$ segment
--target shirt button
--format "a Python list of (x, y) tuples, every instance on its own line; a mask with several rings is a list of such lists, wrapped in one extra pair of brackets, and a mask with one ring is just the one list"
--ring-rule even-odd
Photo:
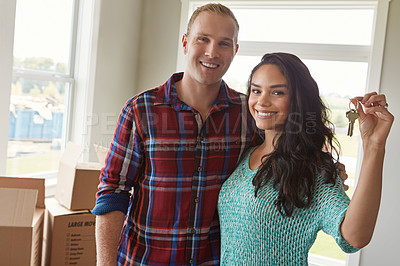
[(190, 259), (189, 262), (191, 264), (193, 264), (194, 261), (192, 260), (194, 259)]
[(195, 234), (196, 233), (196, 229), (194, 228), (192, 228), (191, 231), (192, 234)]
[(199, 171), (197, 172), (201, 172), (202, 171), (202, 167), (200, 165), (197, 170)]
[(199, 198), (197, 196), (194, 200), (195, 203), (198, 203), (199, 202)]

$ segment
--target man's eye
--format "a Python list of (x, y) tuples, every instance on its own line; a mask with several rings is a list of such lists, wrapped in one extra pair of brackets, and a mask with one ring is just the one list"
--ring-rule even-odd
[(250, 91), (254, 94), (258, 94), (261, 92), (257, 89), (253, 89)]

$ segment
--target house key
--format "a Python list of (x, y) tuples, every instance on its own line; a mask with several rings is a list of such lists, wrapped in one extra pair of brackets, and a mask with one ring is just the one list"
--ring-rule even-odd
[(350, 107), (350, 103), (349, 106), (350, 110), (346, 112), (346, 117), (348, 118), (349, 122), (348, 131), (347, 135), (351, 137), (353, 134), (354, 124), (358, 117), (358, 114), (356, 110), (351, 108)]

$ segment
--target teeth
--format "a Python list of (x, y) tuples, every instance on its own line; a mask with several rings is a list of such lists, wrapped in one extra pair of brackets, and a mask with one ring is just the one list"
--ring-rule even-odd
[(219, 66), (216, 64), (214, 64), (201, 62), (201, 64), (209, 68), (216, 68)]
[(276, 113), (266, 113), (258, 112), (258, 115), (263, 116), (267, 117), (265, 116), (271, 116), (275, 114)]

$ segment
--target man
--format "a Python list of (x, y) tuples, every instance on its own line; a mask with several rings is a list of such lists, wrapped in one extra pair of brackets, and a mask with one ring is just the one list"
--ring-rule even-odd
[[(222, 79), (238, 50), (237, 42), (239, 26), (232, 12), (221, 4), (209, 4), (196, 10), (189, 22), (187, 32), (183, 37), (182, 42), (187, 61), (185, 72), (175, 74), (163, 85), (135, 96), (128, 101), (122, 112), (108, 156), (106, 165), (102, 172), (97, 201), (93, 212), (96, 216), (96, 233), (98, 265), (115, 265), (118, 257), (118, 263), (122, 265), (209, 264), (218, 265), (220, 244), (219, 222), (216, 207), (220, 187), (233, 170), (245, 149), (259, 140), (246, 106), (246, 97), (228, 88)], [(126, 219), (121, 233), (122, 226), (126, 213)], [(129, 192), (133, 186), (132, 198)]]
[(193, 14), (188, 24), (187, 33), (181, 38), (187, 61), (185, 72), (175, 74), (163, 85), (135, 96), (127, 102), (121, 114), (108, 155), (105, 166), (102, 171), (96, 205), (93, 211), (96, 216), (96, 237), (98, 265), (153, 265), (179, 265), (192, 264), (219, 265), (220, 240), (219, 223), (216, 206), (220, 187), (234, 169), (240, 157), (245, 149), (261, 142), (247, 108), (245, 96), (230, 89), (222, 80), (238, 50), (237, 42), (239, 26), (232, 12), (221, 4), (208, 4), (197, 9)]

